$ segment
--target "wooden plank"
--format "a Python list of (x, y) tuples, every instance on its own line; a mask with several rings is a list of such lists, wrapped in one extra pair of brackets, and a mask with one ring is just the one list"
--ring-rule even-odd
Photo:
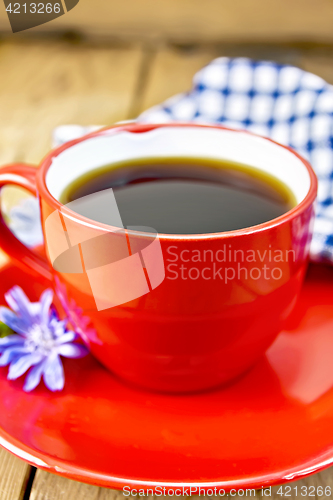
[[(89, 500), (120, 500), (124, 498), (122, 491), (114, 490), (88, 485), (50, 474), (44, 471), (38, 470), (35, 477), (31, 491), (30, 500), (85, 500), (89, 498)], [(324, 471), (300, 480), (279, 486), (272, 487), (271, 490), (267, 491), (266, 496), (274, 500), (281, 500), (281, 498), (290, 498), (290, 500), (296, 500), (301, 497), (309, 498), (313, 497), (317, 499), (321, 497), (326, 498), (332, 498), (333, 486), (333, 468), (329, 468)], [(252, 493), (251, 498), (265, 498), (261, 490), (257, 490), (255, 497)], [(239, 498), (250, 497), (250, 491), (246, 496), (241, 490), (239, 495), (234, 495), (233, 498)], [(191, 500), (198, 500), (203, 497), (197, 495), (193, 495)], [(159, 498), (157, 495), (150, 496), (151, 500)], [(323, 495), (320, 494), (323, 487)], [(181, 496), (180, 498), (186, 498)]]
[(46, 41), (26, 41), (22, 43), (18, 41), (4, 41), (0, 46), (0, 164), (16, 161), (39, 162), (50, 148), (52, 131), (57, 125), (75, 123), (85, 125), (93, 123), (105, 125), (128, 118), (132, 102), (142, 57), (142, 49), (134, 47), (113, 47)]
[(37, 470), (30, 494), (30, 500), (87, 500), (85, 499), (94, 500), (98, 500), (99, 488), (94, 486), (87, 485), (82, 483), (51, 474), (45, 471)]
[[(99, 37), (130, 39), (170, 39), (179, 41), (266, 40), (333, 40), (333, 4), (331, 0), (281, 0), (277, 1), (257, 0), (204, 0), (172, 0), (156, 2), (156, 0), (115, 0), (111, 1), (99, 0), (81, 0), (74, 9), (53, 21), (32, 29), (30, 33), (36, 32), (74, 30), (84, 34)], [(10, 27), (3, 2), (0, 3), (0, 29), (9, 31)]]
[(30, 496), (30, 500), (114, 500), (123, 500), (123, 495), (121, 491), (111, 490), (89, 485), (54, 475), (44, 471), (38, 470), (33, 483)]
[(147, 80), (140, 104), (139, 111), (141, 112), (153, 106), (178, 93), (190, 90), (194, 74), (215, 57), (247, 57), (259, 60), (273, 60), (285, 64), (298, 66), (305, 70), (317, 74), (330, 83), (333, 83), (333, 47), (314, 47), (310, 44), (261, 44), (255, 43), (247, 44), (239, 43), (237, 44), (222, 44), (207, 46), (181, 47), (171, 46), (162, 48), (153, 58), (150, 70), (146, 76)]
[(287, 45), (283, 46), (276, 44), (247, 44), (239, 43), (237, 44), (222, 44), (206, 46), (197, 45), (193, 46), (165, 47), (158, 51), (152, 62), (151, 68), (147, 76), (147, 80), (141, 102), (140, 112), (141, 112), (154, 105), (161, 103), (166, 99), (178, 93), (190, 90), (192, 85), (192, 80), (195, 73), (216, 57), (248, 57), (256, 59), (273, 60), (283, 63), (298, 65), (300, 64), (302, 54), (307, 52), (303, 49), (297, 46)]
[(215, 48), (192, 50), (183, 50), (175, 48), (164, 48), (158, 52), (152, 62), (152, 66), (148, 75), (146, 84), (141, 103), (141, 112), (153, 106), (178, 93), (191, 89), (193, 75), (216, 56), (217, 52)]
[(329, 83), (333, 85), (333, 51), (319, 52), (313, 51), (303, 55), (300, 62), (301, 67), (307, 71), (314, 73), (321, 77)]
[(21, 460), (15, 457), (4, 449), (0, 448), (0, 500), (23, 500), (23, 498), (29, 475), (31, 468), (30, 466)]

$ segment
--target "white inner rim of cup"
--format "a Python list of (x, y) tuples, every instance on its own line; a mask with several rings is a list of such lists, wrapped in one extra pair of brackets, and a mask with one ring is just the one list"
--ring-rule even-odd
[(58, 201), (66, 187), (83, 174), (102, 166), (123, 161), (142, 158), (170, 157), (203, 158), (232, 161), (253, 167), (274, 176), (285, 184), (293, 193), (298, 204), (305, 198), (310, 188), (310, 175), (302, 161), (290, 151), (266, 139), (242, 132), (211, 128), (197, 127), (176, 127), (168, 126), (145, 132), (135, 133), (126, 131), (106, 133), (83, 141), (65, 150), (57, 156), (53, 158), (52, 163), (46, 175), (46, 185), (52, 196)]

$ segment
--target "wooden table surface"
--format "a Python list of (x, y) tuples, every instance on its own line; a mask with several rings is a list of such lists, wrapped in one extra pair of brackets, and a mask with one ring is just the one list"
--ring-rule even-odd
[[(222, 43), (169, 44), (155, 41), (129, 44), (104, 42), (86, 42), (65, 38), (30, 39), (9, 37), (0, 39), (0, 165), (15, 161), (38, 163), (50, 147), (52, 130), (59, 124), (111, 124), (117, 121), (132, 118), (145, 109), (176, 93), (190, 88), (192, 75), (213, 58), (219, 56), (248, 56), (263, 59), (270, 59), (293, 64), (314, 72), (333, 83), (333, 45), (326, 43), (262, 44)], [(107, 500), (124, 497), (121, 492), (104, 489), (65, 479), (31, 467), (6, 451), (0, 450), (0, 500)], [(310, 485), (333, 486), (333, 469), (329, 469), (295, 483), (299, 485)], [(271, 498), (282, 498), (274, 487)], [(2, 254), (1, 263), (7, 259)]]

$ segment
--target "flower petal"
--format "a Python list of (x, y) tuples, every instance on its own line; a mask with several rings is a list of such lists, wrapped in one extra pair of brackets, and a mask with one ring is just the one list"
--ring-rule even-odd
[(10, 363), (23, 355), (26, 355), (27, 353), (26, 349), (23, 347), (13, 347), (5, 350), (2, 354), (0, 358), (0, 367), (6, 366)]
[(16, 312), (19, 312), (20, 309), (16, 299), (15, 296), (15, 286), (7, 291), (5, 295), (5, 299), (7, 303), (12, 310)]
[(75, 332), (69, 331), (65, 333), (57, 338), (56, 343), (59, 344), (63, 344), (69, 342), (71, 342), (77, 338), (78, 338), (77, 334)]
[(92, 328), (84, 329), (83, 331), (80, 327), (77, 331), (83, 340), (84, 341), (87, 343), (92, 342), (100, 345), (103, 343), (102, 342), (97, 336), (97, 332)]
[(49, 330), (51, 330), (54, 336), (57, 340), (61, 337), (66, 333), (66, 328), (67, 320), (60, 320), (54, 317), (52, 317), (49, 322), (48, 326)]
[(23, 374), (32, 366), (38, 364), (43, 358), (42, 354), (34, 353), (32, 354), (28, 354), (21, 357), (13, 361), (10, 365), (8, 374), (6, 379), (13, 380), (19, 378)]
[(40, 298), (41, 309), (40, 316), (41, 321), (42, 321), (46, 324), (48, 323), (49, 317), (49, 312), (53, 299), (53, 291), (50, 289), (46, 289), (42, 294)]
[(25, 381), (23, 388), (24, 392), (29, 392), (36, 388), (39, 384), (45, 367), (46, 361), (47, 360), (44, 360), (34, 366), (29, 372), (25, 380)]
[(54, 320), (59, 321), (59, 315), (56, 309), (53, 304), (52, 304), (50, 308), (49, 315), (51, 319), (52, 322)]
[(56, 292), (57, 296), (66, 312), (67, 312), (68, 306), (68, 299), (66, 287), (64, 284), (63, 285), (57, 276), (55, 277), (56, 287)]
[(1, 321), (14, 331), (22, 335), (26, 336), (28, 333), (31, 326), (31, 322), (28, 322), (23, 319), (19, 317), (9, 309), (5, 307), (0, 307), (0, 321)]
[(15, 286), (5, 294), (5, 298), (9, 306), (22, 317), (25, 321), (31, 321), (34, 315), (31, 307), (31, 303), (21, 287)]
[(64, 386), (64, 372), (62, 363), (59, 356), (57, 354), (55, 357), (49, 358), (44, 369), (44, 376), (43, 374), (44, 381), (47, 387), (52, 391), (62, 390)]
[(5, 295), (5, 297), (6, 301), (9, 306), (13, 311), (18, 312), (19, 310), (19, 308), (16, 302), (12, 296), (11, 295), (9, 290)]
[(14, 335), (10, 335), (6, 337), (0, 338), (0, 347), (6, 347), (16, 345), (23, 345), (25, 341), (25, 340), (22, 336), (15, 334)]
[(87, 327), (90, 322), (90, 318), (86, 316), (81, 316), (81, 328), (87, 328)]
[(66, 343), (68, 344), (63, 344), (61, 345), (57, 348), (58, 354), (69, 358), (79, 358), (83, 357), (88, 354), (88, 350), (85, 346), (78, 344), (70, 344)]
[(40, 312), (41, 306), (39, 302), (33, 302), (35, 303), (30, 303), (31, 312), (32, 316), (32, 321), (39, 321)]

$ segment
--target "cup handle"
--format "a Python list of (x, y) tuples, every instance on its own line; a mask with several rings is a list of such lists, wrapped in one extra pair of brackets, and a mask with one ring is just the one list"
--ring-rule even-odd
[[(20, 264), (23, 264), (48, 280), (52, 280), (51, 268), (46, 259), (39, 255), (19, 241), (7, 226), (2, 215), (0, 205), (0, 248), (12, 258)], [(0, 189), (6, 185), (15, 185), (25, 189), (35, 196), (37, 195), (36, 186), (36, 180), (37, 168), (28, 164), (17, 163), (0, 168)]]

